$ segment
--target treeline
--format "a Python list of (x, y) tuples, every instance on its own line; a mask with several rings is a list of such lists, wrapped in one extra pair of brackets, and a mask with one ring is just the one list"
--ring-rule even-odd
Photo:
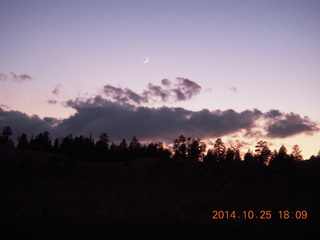
[[(74, 137), (70, 134), (64, 137), (52, 139), (51, 140), (49, 131), (45, 131), (35, 136), (31, 136), (29, 140), (27, 134), (23, 133), (17, 137), (17, 148), (34, 150), (39, 151), (50, 152), (67, 157), (71, 159), (75, 159), (83, 161), (124, 161), (137, 158), (147, 157), (170, 158), (171, 152), (166, 148), (164, 148), (163, 142), (153, 143), (153, 142), (146, 145), (141, 144), (135, 136), (128, 144), (124, 138), (118, 145), (113, 142), (111, 144), (107, 133), (101, 133), (98, 141), (95, 141), (92, 136), (86, 137), (82, 135)], [(14, 147), (15, 145), (11, 137), (13, 133), (12, 129), (8, 126), (5, 126), (0, 137), (0, 144), (2, 144)]]
[[(298, 145), (294, 145), (290, 154), (284, 145), (281, 146), (279, 150), (271, 151), (269, 147), (267, 142), (262, 140), (257, 143), (255, 147), (255, 151), (248, 150), (244, 155), (243, 160), (240, 153), (242, 145), (238, 143), (234, 146), (226, 146), (221, 138), (216, 139), (215, 143), (213, 148), (206, 150), (206, 145), (199, 138), (195, 139), (190, 138), (185, 138), (184, 136), (180, 136), (179, 138), (174, 141), (173, 149), (174, 151), (174, 157), (189, 157), (203, 160), (204, 163), (219, 162), (236, 161), (257, 162), (269, 166), (284, 166), (299, 162), (303, 160), (300, 149)], [(320, 152), (315, 156), (311, 156), (309, 160), (320, 160)]]
[[(248, 150), (242, 159), (240, 152), (242, 146), (239, 143), (234, 146), (226, 146), (222, 139), (218, 138), (215, 142), (213, 148), (207, 149), (206, 144), (199, 138), (186, 137), (182, 135), (175, 139), (173, 143), (172, 149), (165, 148), (163, 142), (144, 144), (140, 143), (136, 137), (133, 137), (129, 143), (124, 138), (118, 145), (111, 141), (106, 133), (101, 133), (98, 142), (92, 136), (86, 137), (82, 135), (74, 137), (70, 134), (64, 137), (51, 139), (49, 132), (45, 131), (35, 136), (28, 138), (27, 134), (23, 133), (17, 137), (17, 148), (24, 149), (28, 149), (55, 153), (73, 159), (84, 161), (124, 161), (132, 159), (147, 157), (154, 157), (167, 159), (172, 158), (188, 158), (201, 161), (207, 163), (235, 161), (258, 162), (265, 165), (276, 166), (285, 166), (293, 163), (303, 161), (301, 151), (298, 145), (294, 145), (291, 153), (288, 153), (286, 147), (282, 145), (279, 150), (270, 151), (266, 141), (259, 141), (255, 147), (255, 151)], [(11, 137), (13, 132), (9, 125), (2, 128), (2, 134), (0, 134), (0, 144), (16, 147)], [(320, 151), (315, 157), (314, 155), (308, 160), (320, 160)]]

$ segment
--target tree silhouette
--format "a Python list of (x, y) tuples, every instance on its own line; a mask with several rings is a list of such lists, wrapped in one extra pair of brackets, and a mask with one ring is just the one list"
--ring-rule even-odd
[(53, 146), (53, 152), (58, 153), (60, 153), (60, 142), (58, 138), (57, 137), (54, 141)]
[(259, 162), (264, 164), (267, 165), (269, 164), (269, 162), (271, 155), (271, 150), (270, 150), (266, 141), (262, 141), (262, 140), (257, 143), (255, 153), (256, 151), (256, 156), (255, 156), (258, 161)]
[(110, 160), (115, 161), (117, 156), (116, 155), (117, 151), (117, 147), (118, 147), (113, 141), (110, 145), (108, 152), (108, 153)]
[(150, 143), (149, 143), (146, 150), (147, 154), (147, 156), (154, 157), (158, 156), (157, 155), (157, 149), (158, 151), (157, 146), (157, 144), (152, 142)]
[(272, 163), (276, 158), (278, 154), (278, 152), (275, 148), (271, 154), (270, 160), (269, 164), (273, 164)]
[(221, 138), (219, 138), (215, 141), (213, 153), (214, 157), (217, 161), (221, 161), (225, 160), (226, 151), (226, 147), (224, 143), (223, 143)]
[(141, 149), (141, 145), (136, 137), (134, 136), (130, 142), (129, 146), (129, 150), (139, 150)]
[(173, 149), (175, 154), (174, 155), (175, 158), (183, 158), (187, 156), (187, 138), (182, 135), (180, 135), (177, 140), (176, 138), (174, 141)]
[(203, 161), (206, 163), (208, 163), (216, 161), (216, 158), (214, 156), (213, 151), (212, 149), (208, 149), (206, 156), (205, 156)]
[(287, 150), (285, 146), (283, 145), (282, 145), (279, 150), (277, 156), (281, 159), (285, 159), (289, 157), (287, 153)]
[(102, 133), (101, 135), (100, 133), (100, 140), (96, 142), (96, 146), (95, 144), (96, 150), (96, 154), (99, 159), (102, 160), (107, 156), (109, 138), (107, 134), (106, 133)]
[(22, 132), (21, 136), (17, 137), (18, 144), (17, 146), (18, 148), (22, 148), (24, 149), (28, 148), (29, 144), (29, 142), (27, 138), (27, 134), (23, 133)]
[(159, 157), (164, 158), (165, 156), (169, 157), (167, 152), (165, 151), (164, 146), (162, 142), (155, 143), (151, 142), (151, 144), (150, 142), (146, 148), (146, 156), (151, 157)]
[(9, 127), (11, 126), (7, 126), (3, 127), (2, 135), (0, 137), (0, 143), (4, 144), (5, 145), (14, 146), (14, 143), (10, 137), (13, 133), (11, 128)]
[(254, 160), (254, 156), (251, 150), (250, 151), (250, 148), (244, 156), (244, 161), (249, 162), (255, 161)]
[(197, 139), (192, 139), (192, 141), (188, 141), (188, 147), (187, 152), (189, 157), (193, 158), (198, 160), (203, 159), (203, 153), (205, 152), (206, 148), (206, 144), (203, 142), (202, 142), (200, 138), (195, 138)]
[(298, 162), (303, 160), (301, 153), (302, 152), (297, 144), (293, 146), (292, 149), (291, 157), (292, 157), (294, 161), (298, 161)]
[(85, 137), (82, 135), (78, 136), (80, 137), (75, 137), (73, 141), (71, 141), (71, 154), (75, 156), (77, 156), (83, 159), (84, 160), (88, 160), (92, 161), (96, 159), (94, 159), (95, 153), (95, 148), (94, 140), (91, 136), (87, 137)]
[(64, 154), (69, 155), (69, 156), (72, 155), (73, 151), (73, 138), (72, 134), (70, 134), (68, 135), (62, 139), (60, 146), (61, 150)]
[(240, 150), (241, 149), (238, 148), (234, 149), (235, 155), (234, 160), (237, 161), (241, 161)]
[(277, 151), (274, 152), (274, 153), (271, 160), (270, 161), (270, 166), (284, 166), (290, 163), (290, 157), (287, 153), (287, 150), (285, 146), (283, 145), (282, 145), (277, 153)]
[(135, 136), (134, 136), (130, 142), (128, 147), (129, 151), (130, 158), (136, 158), (141, 157), (142, 150), (142, 146), (141, 144)]
[(50, 135), (49, 132), (45, 131), (45, 132), (39, 134), (34, 138), (32, 137), (29, 144), (31, 149), (42, 151), (49, 151), (52, 149), (51, 140), (49, 136)]
[(123, 139), (119, 145), (120, 146), (115, 146), (115, 151), (119, 152), (118, 153), (117, 155), (118, 155), (119, 160), (127, 160), (129, 157), (129, 151), (127, 143), (125, 139)]
[(119, 145), (119, 149), (120, 151), (123, 150), (128, 150), (128, 148), (127, 143), (125, 139), (123, 139)]
[(228, 147), (226, 153), (225, 160), (227, 161), (231, 161), (235, 159), (235, 152), (232, 148)]
[(235, 146), (234, 144), (233, 146), (232, 144), (231, 149), (233, 152), (234, 156), (232, 160), (239, 161), (241, 161), (240, 150), (242, 146), (243, 146), (239, 140), (236, 140)]
[(108, 135), (106, 133), (102, 133), (101, 135), (100, 133), (100, 140), (96, 142), (96, 146), (98, 146), (105, 149), (108, 149), (108, 145), (109, 139)]

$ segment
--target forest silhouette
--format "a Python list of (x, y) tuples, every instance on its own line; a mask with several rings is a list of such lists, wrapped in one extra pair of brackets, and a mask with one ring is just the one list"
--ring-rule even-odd
[[(201, 139), (180, 135), (174, 140), (170, 149), (165, 147), (161, 141), (143, 144), (134, 136), (128, 143), (124, 138), (119, 144), (112, 143), (106, 133), (101, 133), (99, 139), (95, 141), (93, 137), (67, 135), (52, 140), (48, 131), (29, 137), (23, 133), (13, 140), (13, 130), (8, 126), (3, 126), (0, 137), (0, 239), (40, 238), (56, 239), (211, 239), (318, 239), (320, 235), (320, 193), (319, 189), (320, 177), (320, 154), (312, 156), (307, 160), (303, 160), (299, 146), (295, 145), (290, 154), (284, 145), (278, 150), (271, 151), (267, 142), (262, 140), (257, 143), (254, 150), (241, 155), (241, 145), (227, 146), (220, 138), (216, 139), (213, 148), (209, 149)], [(268, 220), (255, 219), (212, 219), (213, 210), (220, 211), (237, 211), (237, 213), (252, 211), (256, 214), (262, 211), (272, 211), (272, 218)], [(279, 219), (279, 212), (288, 211), (292, 214), (297, 211), (307, 211), (307, 219)]]
[[(124, 138), (119, 144), (111, 143), (107, 133), (101, 133), (98, 142), (92, 136), (86, 137), (82, 135), (74, 137), (72, 134), (52, 140), (48, 131), (45, 131), (28, 139), (27, 134), (23, 133), (17, 137), (17, 148), (48, 152), (63, 155), (72, 159), (76, 159), (84, 161), (123, 161), (146, 157), (175, 158), (187, 158), (202, 161), (206, 163), (210, 162), (237, 161), (255, 161), (267, 165), (285, 165), (303, 160), (300, 149), (298, 145), (294, 145), (289, 155), (286, 148), (283, 144), (279, 150), (271, 151), (267, 142), (262, 140), (257, 143), (255, 147), (255, 151), (248, 150), (242, 159), (240, 154), (241, 144), (239, 143), (234, 146), (227, 147), (221, 138), (217, 138), (213, 148), (207, 150), (206, 144), (199, 138), (186, 137), (182, 135), (174, 140), (172, 150), (165, 148), (163, 142), (152, 142), (146, 145), (139, 142), (134, 135), (129, 143)], [(2, 144), (14, 147), (14, 142), (11, 138), (13, 132), (10, 126), (4, 126), (0, 137), (0, 144)], [(317, 155), (312, 155), (309, 160), (317, 160), (320, 156), (320, 150)]]

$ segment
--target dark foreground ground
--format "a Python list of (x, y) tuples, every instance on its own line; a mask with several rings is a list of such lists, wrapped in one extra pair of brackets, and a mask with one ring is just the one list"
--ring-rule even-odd
[[(235, 162), (207, 165), (187, 160), (139, 159), (127, 162), (97, 163), (76, 163), (45, 153), (26, 151), (0, 146), (0, 239), (171, 239), (320, 239), (320, 164), (316, 162), (303, 163), (296, 166), (277, 169), (273, 169), (254, 163)], [(279, 219), (279, 210), (307, 210), (308, 219), (290, 219)], [(237, 211), (237, 219), (212, 220), (212, 210)], [(271, 210), (272, 215), (271, 219), (257, 219), (261, 210)], [(241, 212), (253, 210), (255, 214), (254, 219), (244, 219)]]

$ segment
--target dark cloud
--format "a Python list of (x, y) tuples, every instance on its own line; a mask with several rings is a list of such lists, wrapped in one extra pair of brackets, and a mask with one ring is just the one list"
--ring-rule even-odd
[(320, 130), (316, 122), (311, 121), (307, 116), (303, 118), (299, 115), (294, 113), (290, 113), (288, 114), (284, 114), (280, 116), (279, 115), (277, 116), (275, 121), (269, 124), (267, 127), (268, 136), (274, 138), (283, 138), (303, 133), (308, 134), (312, 134)]
[(283, 116), (284, 114), (278, 110), (272, 109), (270, 110), (267, 112), (266, 112), (265, 116), (268, 118), (275, 118)]
[(60, 84), (56, 85), (55, 85), (53, 90), (52, 91), (51, 90), (52, 94), (59, 95), (60, 91), (62, 87), (62, 85)]
[(22, 113), (18, 111), (4, 111), (1, 107), (0, 110), (0, 127), (6, 126), (10, 126), (13, 130), (14, 135), (16, 136), (21, 134), (22, 133), (26, 133), (30, 136), (33, 134), (37, 134), (44, 131), (51, 131), (52, 129), (52, 124), (42, 119), (41, 119), (36, 115), (31, 116), (31, 117), (26, 114)]
[(182, 97), (182, 100), (188, 100), (200, 93), (201, 89), (201, 86), (200, 86), (196, 83), (188, 79), (182, 78), (177, 78), (178, 82), (178, 84), (176, 84), (177, 88), (172, 90), (174, 90), (174, 92), (179, 92), (179, 99), (177, 96), (178, 102)]
[(11, 76), (12, 76), (12, 80), (18, 82), (22, 82), (32, 80), (32, 77), (26, 74), (24, 74), (18, 75), (12, 72), (10, 72)]
[(5, 81), (7, 77), (7, 75), (3, 73), (0, 73), (0, 81)]
[(162, 85), (168, 87), (172, 86), (171, 85), (171, 81), (167, 79), (163, 79), (161, 82)]
[(168, 100), (170, 96), (170, 94), (168, 90), (164, 90), (161, 86), (154, 85), (150, 83), (148, 85), (149, 95), (151, 95), (151, 97), (159, 97), (162, 99), (160, 100), (164, 102), (168, 101)]
[[(68, 131), (80, 134), (87, 134), (90, 132), (96, 134), (102, 131), (106, 132), (113, 138), (117, 140), (124, 138), (129, 138), (135, 135), (141, 139), (150, 140), (160, 140), (169, 141), (181, 134), (203, 138), (211, 138), (220, 137), (241, 132), (245, 137), (269, 137), (273, 138), (280, 137), (285, 138), (300, 133), (312, 134), (319, 130), (316, 124), (307, 118), (301, 119), (299, 115), (293, 114), (284, 114), (277, 110), (270, 110), (269, 112), (263, 113), (257, 109), (238, 112), (231, 109), (224, 111), (219, 110), (213, 111), (206, 109), (199, 111), (192, 111), (181, 108), (171, 108), (167, 107), (155, 108), (151, 108), (126, 104), (124, 105), (104, 99), (100, 96), (83, 101), (78, 99), (68, 101), (66, 105), (74, 108), (77, 112), (74, 116), (64, 120), (59, 126), (67, 133)], [(266, 120), (267, 124), (266, 129), (259, 127), (259, 120)], [(278, 116), (271, 121), (269, 121), (271, 116)]]
[(62, 122), (61, 120), (51, 117), (44, 117), (43, 120), (45, 123), (49, 124), (49, 126), (54, 127), (58, 126), (58, 124)]
[(231, 87), (229, 88), (232, 92), (237, 93), (238, 91), (239, 90), (235, 87)]
[(117, 102), (122, 104), (131, 102), (135, 104), (141, 104), (143, 101), (144, 103), (148, 102), (148, 100), (146, 96), (140, 95), (133, 91), (133, 90), (126, 88), (124, 89), (115, 87), (111, 85), (105, 85), (103, 90), (107, 97), (109, 97)]
[(11, 72), (10, 73), (12, 77), (13, 81), (18, 81), (19, 78), (18, 75), (14, 74), (16, 73)]
[(63, 105), (66, 107), (70, 107), (73, 108), (78, 111), (81, 111), (81, 109), (91, 108), (98, 107), (107, 107), (122, 106), (122, 108), (134, 110), (132, 109), (135, 109), (135, 106), (130, 104), (124, 103), (126, 104), (119, 104), (108, 100), (99, 95), (98, 95), (93, 98), (82, 99), (78, 98), (71, 100), (66, 101)]
[(53, 99), (49, 99), (48, 98), (47, 103), (52, 104), (57, 104), (57, 101)]
[(167, 102), (168, 101), (185, 101), (190, 99), (199, 94), (201, 90), (201, 86), (194, 82), (188, 79), (184, 78), (176, 78), (176, 83), (172, 86), (171, 81), (167, 79), (163, 79), (161, 82), (162, 86), (156, 85), (149, 83), (146, 89), (141, 93), (137, 93), (129, 88), (125, 88), (115, 87), (109, 84), (104, 86), (103, 91), (108, 98), (115, 101), (120, 104), (129, 103), (137, 105), (140, 105), (144, 103)]
[[(283, 138), (302, 133), (308, 134), (312, 134), (319, 131), (317, 124), (306, 117), (302, 118), (297, 114), (292, 113), (286, 114), (274, 109), (264, 113), (256, 109), (237, 112), (231, 109), (224, 111), (219, 110), (213, 111), (206, 109), (199, 111), (192, 111), (181, 108), (171, 108), (167, 107), (157, 108), (139, 107), (129, 104), (120, 104), (116, 102), (112, 102), (100, 96), (96, 96), (95, 98), (83, 100), (78, 99), (74, 100), (69, 100), (66, 105), (75, 109), (78, 112), (73, 116), (63, 121), (60, 126), (65, 131), (69, 129), (79, 134), (98, 132), (104, 131), (114, 138), (118, 140), (124, 137), (128, 138), (135, 135), (142, 139), (157, 140), (171, 140), (181, 134), (204, 138), (219, 137), (242, 132), (245, 137), (260, 137)], [(259, 124), (259, 120), (265, 120), (266, 124), (263, 128)]]
[(22, 74), (18, 76), (19, 80), (17, 81), (19, 81), (22, 82), (20, 81), (32, 80), (32, 77), (26, 74)]
[(73, 107), (78, 111), (75, 115), (63, 121), (59, 126), (65, 133), (70, 132), (78, 134), (88, 134), (89, 132), (95, 135), (102, 131), (107, 132), (110, 137), (116, 140), (136, 136), (143, 140), (165, 140), (170, 141), (181, 134), (185, 134), (202, 138), (217, 137), (243, 130), (248, 130), (254, 126), (256, 120), (263, 114), (257, 110), (248, 110), (238, 113), (233, 110), (221, 111), (211, 111), (207, 110), (197, 111), (191, 111), (181, 108), (173, 108), (165, 107), (159, 108), (137, 107), (130, 105), (125, 106), (120, 104), (102, 99), (99, 97), (86, 102), (76, 101), (70, 101), (66, 104)]
[(173, 93), (174, 91), (176, 101), (182, 101), (186, 100), (186, 98), (182, 91), (179, 89), (173, 89)]

